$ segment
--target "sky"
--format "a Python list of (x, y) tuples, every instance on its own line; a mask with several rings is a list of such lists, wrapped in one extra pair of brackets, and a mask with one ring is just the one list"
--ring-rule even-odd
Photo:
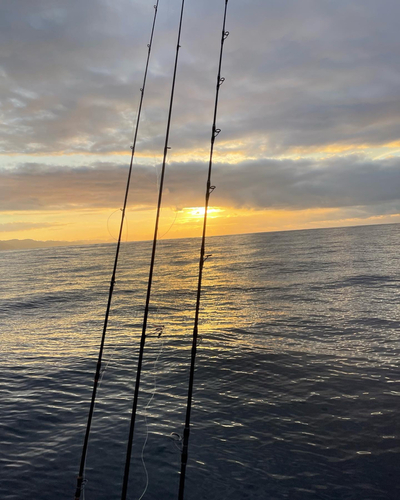
[[(217, 126), (222, 130), (215, 143), (213, 183), (216, 187), (210, 199), (209, 235), (400, 222), (400, 1), (390, 0), (229, 0), (227, 26), (230, 34), (225, 44), (222, 75), (226, 78), (221, 88)], [(3, 0), (0, 5), (0, 240), (21, 239), (76, 241), (113, 241), (117, 235), (130, 156), (130, 152), (154, 9), (155, 0)], [(159, 236), (169, 238), (201, 236), (202, 221), (224, 0), (186, 0)], [(124, 240), (144, 240), (152, 237), (174, 61), (181, 0), (160, 0), (137, 146), (124, 235)]]

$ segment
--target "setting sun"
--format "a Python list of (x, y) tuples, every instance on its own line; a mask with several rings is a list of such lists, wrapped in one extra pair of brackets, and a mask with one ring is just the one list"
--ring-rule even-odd
[[(183, 209), (184, 212), (186, 216), (193, 218), (203, 218), (205, 213), (205, 207), (188, 207)], [(215, 208), (209, 207), (207, 213), (209, 218), (214, 218), (222, 216), (223, 215), (221, 214), (225, 212), (225, 210), (221, 208)]]

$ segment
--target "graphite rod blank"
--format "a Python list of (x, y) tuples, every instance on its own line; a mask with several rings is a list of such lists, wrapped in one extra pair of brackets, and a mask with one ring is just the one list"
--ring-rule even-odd
[(134, 394), (131, 417), (124, 474), (121, 500), (126, 500), (129, 478), (129, 472), (130, 466), (136, 414), (142, 366), (147, 325), (150, 301), (157, 242), (159, 222), (165, 173), (171, 122), (174, 97), (180, 45), (185, 0), (182, 0), (175, 60), (172, 83), (166, 132), (164, 150), (162, 167), (160, 180), (158, 200), (156, 216), (152, 250), (144, 315), (136, 376), (136, 380)]
[(214, 146), (215, 140), (220, 131), (216, 126), (219, 97), (220, 88), (225, 79), (221, 77), (222, 60), (224, 43), (229, 33), (225, 30), (226, 26), (226, 21), (228, 0), (225, 0), (225, 4), (218, 70), (213, 121), (212, 128), (208, 174), (206, 186), (205, 203), (205, 210), (203, 224), (203, 229), (200, 253), (198, 282), (192, 345), (187, 404), (185, 424), (183, 436), (183, 441), (181, 457), (181, 469), (178, 499), (183, 500), (184, 496), (184, 491), (187, 461), (188, 459), (188, 448), (190, 429), (190, 421), (193, 391), (194, 375), (198, 336), (198, 329), (200, 306), (202, 282), (204, 263), (207, 257), (205, 257), (205, 245), (207, 221), (207, 216), (209, 204), (209, 198), (215, 187), (211, 185), (211, 177), (213, 161)]
[(130, 164), (127, 180), (118, 238), (110, 286), (102, 335), (93, 386), (92, 394), (83, 446), (77, 483), (75, 494), (75, 500), (79, 500), (81, 495), (84, 478), (84, 474), (89, 438), (94, 410), (96, 397), (100, 376), (104, 346), (115, 282), (123, 229), (130, 184), (133, 164), (143, 102), (147, 78), (152, 45), (158, 9), (159, 0), (157, 0), (154, 14), (149, 45), (147, 45), (148, 49), (147, 57), (142, 87), (140, 88), (141, 95), (135, 127)]

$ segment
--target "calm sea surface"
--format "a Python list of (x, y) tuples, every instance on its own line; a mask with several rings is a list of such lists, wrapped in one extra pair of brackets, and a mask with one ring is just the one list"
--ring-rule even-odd
[[(400, 488), (400, 224), (353, 228), (271, 233), (209, 238), (207, 252), (213, 255), (206, 262), (200, 333), (202, 338), (198, 353), (186, 489), (186, 500), (346, 499), (357, 500), (399, 500)], [(54, 500), (73, 499), (114, 253), (114, 245), (86, 246), (0, 252), (0, 322), (0, 500)], [(147, 433), (149, 438), (143, 454), (150, 480), (145, 500), (177, 499), (180, 457), (179, 444), (171, 433), (182, 434), (186, 399), (199, 247), (199, 240), (160, 241), (133, 451), (129, 499), (138, 500), (146, 485), (146, 474), (140, 456)], [(150, 243), (128, 243), (123, 245), (105, 351), (103, 376), (95, 412), (86, 470), (85, 500), (118, 500), (120, 495), (150, 251)], [(155, 332), (161, 324), (165, 332), (159, 339)]]

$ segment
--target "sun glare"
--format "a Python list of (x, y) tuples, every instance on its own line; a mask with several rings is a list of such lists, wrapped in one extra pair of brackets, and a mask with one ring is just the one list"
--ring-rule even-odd
[[(191, 218), (203, 218), (205, 213), (205, 207), (188, 207), (183, 209), (185, 213), (185, 215)], [(207, 213), (209, 218), (215, 218), (220, 216), (224, 210), (220, 208), (215, 208), (209, 207)]]

